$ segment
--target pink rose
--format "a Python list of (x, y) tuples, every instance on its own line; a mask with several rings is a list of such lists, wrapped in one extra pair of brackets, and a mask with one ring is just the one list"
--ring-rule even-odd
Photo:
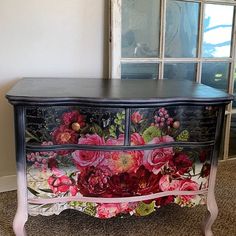
[[(197, 191), (199, 190), (199, 186), (198, 183), (195, 182), (190, 179), (184, 179), (186, 180), (181, 180), (181, 185), (179, 189), (181, 191)], [(178, 196), (180, 197), (182, 201), (187, 202), (194, 198), (196, 196), (192, 195), (180, 195), (182, 196)]]
[(143, 118), (143, 116), (137, 111), (135, 112), (131, 115), (131, 121), (135, 124), (136, 124), (140, 123)]
[(183, 180), (179, 181), (181, 180), (171, 179), (173, 178), (169, 175), (163, 175), (160, 180), (159, 182), (159, 186), (160, 190), (164, 192), (167, 191), (172, 191), (176, 190), (176, 191), (180, 190), (181, 182)]
[(120, 134), (118, 139), (113, 138), (109, 138), (106, 142), (106, 145), (112, 145), (110, 146), (115, 145), (113, 146), (118, 145), (124, 145), (124, 134)]
[(132, 134), (131, 135), (131, 145), (144, 145), (145, 143), (145, 142), (142, 136), (141, 137), (139, 133), (134, 133)]
[[(72, 153), (72, 156), (78, 169), (84, 168), (85, 167), (92, 166), (96, 167), (104, 158), (104, 152), (100, 151), (79, 150), (78, 150), (76, 150), (76, 151)], [(87, 134), (85, 138), (80, 138), (79, 140), (79, 144), (92, 145), (104, 145), (105, 143), (104, 139), (97, 135), (98, 134), (93, 134), (91, 135)]]
[[(153, 172), (154, 174), (158, 174), (163, 168), (165, 166), (173, 165), (173, 154), (174, 156), (173, 148), (171, 147), (164, 147), (160, 148), (151, 150), (145, 150), (144, 153), (144, 157), (143, 164), (148, 170)], [(168, 136), (162, 136), (164, 137), (156, 138), (155, 138), (150, 142), (147, 144), (157, 144), (161, 143), (170, 142), (174, 141), (172, 137)]]
[(129, 207), (128, 203), (103, 203), (105, 204), (100, 204), (97, 208), (97, 217), (104, 219), (113, 217), (123, 212), (125, 212), (127, 211)]
[(68, 192), (69, 191), (73, 197), (74, 196), (77, 194), (78, 190), (79, 189), (75, 186), (74, 181), (68, 177), (68, 176), (64, 175), (60, 177), (52, 176), (50, 176), (48, 180), (48, 185), (49, 183), (50, 188), (55, 194)]

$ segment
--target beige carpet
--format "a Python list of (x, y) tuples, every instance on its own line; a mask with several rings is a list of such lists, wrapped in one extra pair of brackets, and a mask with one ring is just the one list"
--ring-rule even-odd
[[(175, 205), (171, 205), (161, 209), (149, 216), (141, 218), (134, 217), (124, 218), (117, 218), (106, 220), (100, 220), (83, 214), (73, 210), (68, 210), (63, 212), (58, 216), (42, 217), (44, 216), (29, 217), (26, 227), (29, 236), (72, 236), (76, 235), (91, 236), (158, 236), (197, 236), (201, 235), (200, 226), (202, 220), (206, 212), (206, 206), (200, 206), (192, 209), (182, 208)], [(219, 214), (213, 228), (214, 236), (236, 236), (236, 161), (229, 161), (225, 163), (220, 163), (218, 171), (217, 182), (216, 195), (219, 208)], [(10, 236), (14, 235), (12, 229), (12, 222), (16, 208), (16, 191), (5, 193), (0, 193), (0, 236)]]

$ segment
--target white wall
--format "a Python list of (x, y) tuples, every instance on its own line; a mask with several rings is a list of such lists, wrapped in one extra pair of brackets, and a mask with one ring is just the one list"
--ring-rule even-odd
[(7, 176), (15, 174), (15, 163), (13, 125), (13, 115), (12, 108), (5, 98), (5, 94), (10, 88), (19, 78), (27, 76), (80, 77), (101, 77), (107, 75), (108, 61), (107, 43), (108, 29), (108, 0), (0, 0), (0, 176)]

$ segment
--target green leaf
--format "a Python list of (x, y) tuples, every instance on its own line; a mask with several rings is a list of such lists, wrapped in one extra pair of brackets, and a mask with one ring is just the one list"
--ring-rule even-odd
[(26, 188), (34, 195), (37, 196), (39, 193), (40, 195), (40, 193), (33, 189), (29, 187)]
[(187, 130), (183, 130), (177, 137), (176, 140), (179, 141), (188, 141), (189, 137), (189, 132)]
[(150, 126), (149, 128), (144, 131), (142, 136), (144, 139), (145, 143), (146, 143), (150, 142), (153, 138), (158, 137), (162, 136), (161, 135), (161, 130), (155, 126)]
[(96, 134), (97, 134), (102, 137), (103, 135), (103, 131), (100, 126), (95, 123), (93, 123), (92, 127)]
[(155, 211), (155, 201), (153, 201), (149, 204), (145, 204), (147, 203), (141, 202), (139, 203), (137, 208), (136, 209), (136, 213), (141, 216), (146, 216), (150, 214)]

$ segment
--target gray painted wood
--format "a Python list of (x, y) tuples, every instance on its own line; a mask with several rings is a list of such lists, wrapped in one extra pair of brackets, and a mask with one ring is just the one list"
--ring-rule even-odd
[(195, 83), (185, 80), (172, 81), (168, 80), (125, 80), (93, 79), (69, 78), (24, 78), (19, 81), (7, 94), (6, 96), (10, 102), (14, 104), (31, 102), (36, 103), (48, 103), (52, 102), (57, 103), (84, 102), (89, 102), (97, 104), (117, 103), (122, 104), (142, 104), (166, 102), (176, 103), (181, 102), (189, 103), (196, 102), (225, 103), (229, 103), (234, 97), (222, 91), (200, 84)]

